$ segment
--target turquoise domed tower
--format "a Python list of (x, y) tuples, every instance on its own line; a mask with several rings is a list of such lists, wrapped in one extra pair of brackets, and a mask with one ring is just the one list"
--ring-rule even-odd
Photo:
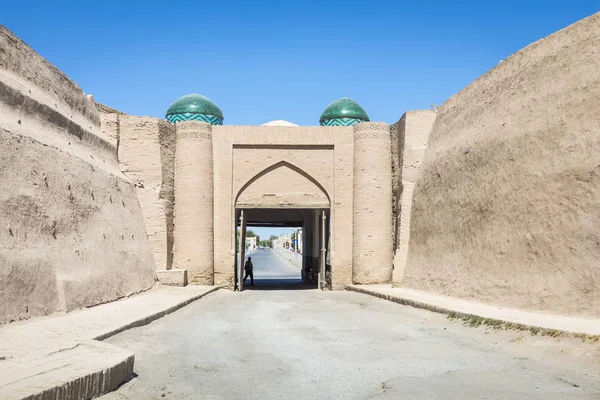
[(222, 125), (224, 117), (221, 109), (206, 97), (198, 94), (190, 94), (177, 99), (169, 108), (166, 114), (166, 118), (170, 123), (174, 123), (182, 121), (201, 121), (209, 123), (212, 125)]
[(365, 110), (356, 102), (349, 98), (345, 97), (334, 102), (329, 105), (322, 114), (319, 121), (321, 126), (352, 126), (361, 122), (366, 122), (370, 121), (369, 117)]

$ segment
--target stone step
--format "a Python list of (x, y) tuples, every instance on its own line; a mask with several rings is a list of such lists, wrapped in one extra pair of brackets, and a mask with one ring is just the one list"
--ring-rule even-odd
[(134, 355), (131, 351), (98, 341), (85, 341), (72, 348), (46, 355), (41, 355), (36, 359), (9, 359), (0, 361), (0, 399), (9, 400), (88, 399), (106, 393), (115, 389), (122, 383), (129, 380), (133, 375)]

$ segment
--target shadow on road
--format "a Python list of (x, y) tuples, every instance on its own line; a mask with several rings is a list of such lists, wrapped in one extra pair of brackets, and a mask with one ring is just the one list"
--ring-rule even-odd
[(304, 290), (315, 289), (318, 287), (313, 284), (306, 284), (300, 279), (279, 279), (275, 278), (267, 279), (260, 279), (254, 278), (254, 286), (250, 286), (249, 280), (248, 279), (244, 285), (244, 290)]

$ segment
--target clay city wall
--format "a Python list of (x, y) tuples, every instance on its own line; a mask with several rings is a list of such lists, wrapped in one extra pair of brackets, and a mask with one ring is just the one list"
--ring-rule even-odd
[(175, 128), (165, 121), (150, 117), (138, 117), (127, 115), (118, 115), (119, 121), (118, 150), (118, 157), (121, 170), (137, 187), (136, 192), (141, 206), (147, 233), (152, 246), (156, 263), (158, 269), (170, 269), (172, 262), (173, 207), (174, 199), (173, 185), (174, 181)]
[(504, 61), (446, 102), (440, 109), (431, 134), (422, 169), (414, 191), (408, 258), (403, 286), (499, 305), (569, 315), (600, 316), (600, 204), (600, 74), (598, 49), (600, 45), (600, 14), (595, 14), (525, 48)]
[(94, 105), (72, 81), (4, 27), (0, 26), (0, 184), (3, 189), (0, 194), (0, 324), (103, 303), (147, 289), (155, 284), (155, 265), (133, 184), (120, 172), (116, 156), (116, 148), (101, 137), (99, 114)]
[(415, 183), (418, 179), (430, 133), (436, 118), (436, 110), (407, 111), (397, 123), (391, 126), (392, 140), (392, 149), (393, 193), (392, 198), (394, 235), (392, 239), (394, 252), (394, 264), (392, 281), (395, 285), (403, 279), (409, 245), (412, 201)]
[(101, 137), (112, 145), (114, 146), (118, 158), (119, 137), (120, 127), (120, 119), (123, 114), (119, 112), (114, 112), (106, 107), (100, 103), (95, 103), (97, 108), (100, 112), (101, 132)]
[(157, 268), (159, 270), (171, 269), (173, 261), (174, 187), (175, 143), (175, 127), (166, 121), (154, 117), (132, 116), (111, 108), (96, 102), (96, 106), (100, 112), (101, 128), (101, 136), (115, 146), (120, 170), (136, 185), (136, 191), (141, 208), (147, 233), (151, 243)]

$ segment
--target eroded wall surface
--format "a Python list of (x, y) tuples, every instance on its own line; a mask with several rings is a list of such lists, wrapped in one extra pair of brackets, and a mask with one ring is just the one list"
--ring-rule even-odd
[(421, 174), (414, 191), (409, 252), (404, 284), (409, 287), (501, 305), (571, 315), (600, 316), (600, 212), (600, 61), (598, 50), (600, 43), (600, 15), (596, 14), (529, 46), (504, 61), (444, 104), (440, 109), (431, 134)]
[(432, 110), (421, 110), (406, 112), (399, 121), (393, 125), (392, 132), (396, 131), (398, 150), (392, 149), (392, 158), (395, 151), (398, 155), (398, 168), (400, 172), (394, 175), (393, 189), (393, 208), (396, 212), (394, 223), (395, 228), (394, 245), (394, 259), (393, 280), (394, 284), (400, 283), (403, 279), (409, 247), (411, 212), (414, 187), (419, 175), (430, 133), (436, 117), (436, 112)]
[(158, 270), (171, 269), (173, 264), (174, 194), (175, 137), (175, 127), (166, 121), (152, 117), (142, 117), (129, 115), (99, 103), (94, 103), (100, 112), (101, 128), (101, 136), (115, 146), (121, 172), (135, 184), (137, 196), (143, 213), (147, 234), (151, 243)]
[(96, 107), (100, 113), (100, 119), (101, 125), (100, 129), (101, 137), (106, 140), (114, 146), (118, 151), (119, 142), (120, 118), (124, 113), (97, 102), (94, 103)]
[[(175, 128), (167, 122), (151, 117), (140, 117), (123, 114), (116, 114), (119, 120), (118, 149), (118, 157), (121, 170), (136, 186), (136, 192), (142, 211), (148, 237), (152, 246), (156, 263), (158, 269), (171, 269), (172, 260), (173, 190), (174, 166)], [(102, 115), (102, 119), (110, 121), (107, 117), (111, 118), (114, 114)]]
[(113, 300), (151, 287), (155, 281), (155, 264), (133, 185), (119, 170), (115, 147), (101, 137), (99, 113), (77, 85), (5, 28), (0, 25), (0, 186), (0, 323), (71, 310)]

